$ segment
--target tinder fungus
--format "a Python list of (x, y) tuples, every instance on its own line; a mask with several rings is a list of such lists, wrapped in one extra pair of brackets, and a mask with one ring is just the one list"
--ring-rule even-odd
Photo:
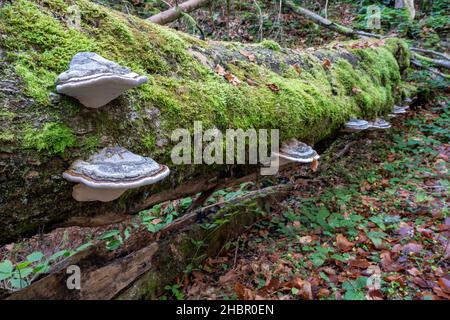
[(89, 108), (100, 108), (119, 96), (128, 89), (133, 88), (148, 81), (147, 77), (130, 71), (129, 69), (104, 58), (93, 52), (82, 52), (76, 54), (71, 61), (70, 66), (68, 70), (59, 75), (56, 88), (58, 92), (76, 98), (85, 106)]
[(114, 200), (120, 197), (126, 190), (156, 183), (169, 175), (170, 171), (167, 166), (159, 164), (151, 158), (137, 155), (121, 147), (109, 147), (102, 150), (85, 161), (79, 160), (75, 161), (68, 170), (63, 173), (63, 177), (70, 181), (78, 183), (73, 189), (73, 197), (78, 201), (99, 201), (106, 202)]

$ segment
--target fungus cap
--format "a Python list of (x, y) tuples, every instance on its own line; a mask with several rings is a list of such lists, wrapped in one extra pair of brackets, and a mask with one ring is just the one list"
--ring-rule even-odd
[(320, 157), (316, 151), (310, 146), (295, 139), (292, 139), (287, 142), (283, 144), (279, 153), (273, 153), (281, 159), (279, 160), (285, 160), (287, 162), (310, 163), (314, 161), (319, 159)]
[(63, 177), (70, 181), (79, 183), (74, 189), (73, 195), (76, 200), (81, 201), (110, 201), (116, 199), (128, 189), (135, 188), (156, 183), (169, 175), (170, 171), (167, 166), (159, 164), (151, 158), (139, 156), (121, 147), (114, 147), (110, 148), (105, 148), (98, 153), (92, 156), (86, 161), (79, 160), (74, 162), (68, 170), (63, 173)]
[(128, 89), (135, 87), (148, 81), (148, 77), (132, 72), (127, 68), (104, 58), (93, 52), (82, 52), (77, 54), (73, 57), (68, 70), (60, 74), (57, 80), (57, 92), (76, 98), (85, 106), (91, 108), (98, 108), (106, 104), (116, 98)]
[(396, 115), (399, 114), (403, 114), (407, 112), (407, 108), (406, 107), (398, 106), (395, 105), (393, 108), (392, 114)]
[(375, 122), (370, 122), (370, 130), (374, 130), (378, 129), (383, 130), (391, 128), (391, 124), (383, 119), (379, 118), (374, 121)]
[(348, 132), (355, 132), (359, 131), (366, 130), (369, 128), (369, 122), (365, 120), (353, 118), (352, 118), (345, 124), (345, 128), (344, 130)]

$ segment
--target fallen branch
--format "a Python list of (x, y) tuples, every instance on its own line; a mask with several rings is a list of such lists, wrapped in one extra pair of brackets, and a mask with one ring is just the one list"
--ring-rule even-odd
[(450, 56), (447, 55), (447, 54), (431, 50), (416, 48), (414, 47), (410, 50), (413, 51), (418, 52), (425, 53), (437, 56), (447, 60), (450, 60)]
[(176, 20), (182, 17), (184, 13), (188, 13), (196, 10), (210, 3), (212, 0), (190, 0), (164, 11), (150, 17), (147, 19), (150, 21), (157, 24), (164, 25)]
[(414, 65), (421, 68), (425, 69), (430, 72), (439, 76), (445, 79), (450, 79), (450, 75), (445, 74), (437, 70), (425, 65), (419, 61), (412, 58), (411, 63)]
[(381, 35), (366, 32), (353, 29), (349, 27), (343, 26), (321, 16), (309, 10), (299, 6), (295, 4), (291, 1), (286, 1), (285, 4), (290, 10), (296, 14), (311, 20), (315, 23), (322, 26), (341, 34), (349, 36), (371, 37), (380, 38), (384, 37)]
[(431, 64), (448, 69), (450, 69), (450, 60), (440, 59), (435, 59), (424, 56), (417, 53), (414, 53), (414, 57), (419, 60), (423, 61), (429, 64)]

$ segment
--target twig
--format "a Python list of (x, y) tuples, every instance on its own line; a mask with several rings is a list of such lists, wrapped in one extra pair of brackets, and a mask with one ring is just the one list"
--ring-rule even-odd
[(445, 74), (437, 70), (431, 68), (414, 59), (410, 61), (412, 64), (427, 70), (439, 76), (444, 78), (445, 79), (450, 79), (450, 75)]
[(240, 236), (239, 236), (236, 241), (236, 245), (234, 258), (233, 269), (235, 269), (236, 268), (237, 260), (239, 246)]
[(258, 36), (258, 40), (261, 41), (263, 40), (263, 19), (262, 12), (257, 0), (253, 0), (253, 2), (257, 9), (259, 14), (259, 25)]

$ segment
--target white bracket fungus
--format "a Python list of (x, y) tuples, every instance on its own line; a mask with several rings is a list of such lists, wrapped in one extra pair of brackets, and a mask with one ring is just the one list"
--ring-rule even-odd
[(170, 171), (167, 166), (159, 164), (151, 158), (139, 156), (121, 147), (114, 147), (110, 148), (105, 148), (98, 153), (92, 156), (86, 161), (78, 160), (74, 162), (68, 170), (63, 173), (63, 177), (70, 181), (80, 183), (73, 188), (73, 197), (78, 201), (99, 201), (106, 202), (114, 200), (120, 197), (126, 190), (156, 183), (169, 175)]
[(66, 94), (77, 99), (85, 106), (89, 108), (98, 108), (105, 105), (119, 96), (128, 89), (133, 88), (148, 81), (147, 76), (141, 76), (118, 64), (102, 57), (95, 53), (89, 52), (76, 53), (71, 62), (68, 70), (59, 75), (56, 88), (58, 93)]

